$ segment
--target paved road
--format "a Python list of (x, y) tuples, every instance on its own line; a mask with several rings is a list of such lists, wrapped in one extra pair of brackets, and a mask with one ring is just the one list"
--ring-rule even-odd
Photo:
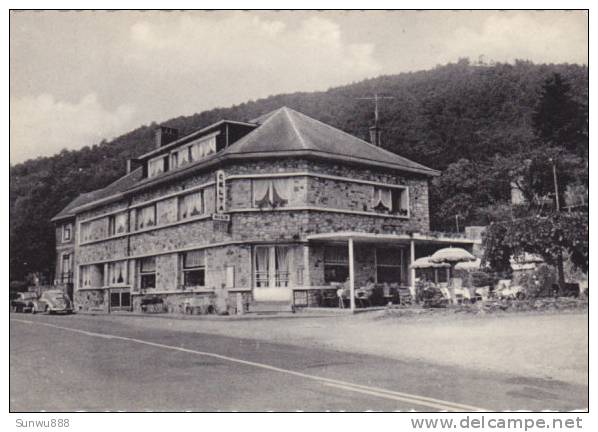
[(163, 330), (157, 331), (113, 321), (105, 317), (28, 315), (12, 314), (10, 324), (10, 411), (267, 411), (342, 411), (410, 411), (465, 411), (477, 409), (496, 410), (563, 410), (584, 409), (588, 406), (587, 387), (556, 381), (476, 372), (416, 362), (405, 362), (377, 357), (204, 334), (168, 330), (168, 319)]

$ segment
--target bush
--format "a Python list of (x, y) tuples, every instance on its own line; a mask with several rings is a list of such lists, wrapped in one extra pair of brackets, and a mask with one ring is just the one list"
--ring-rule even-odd
[(556, 269), (553, 267), (546, 264), (540, 264), (535, 270), (521, 274), (518, 279), (518, 284), (524, 287), (526, 296), (533, 298), (551, 296), (553, 291), (553, 287), (557, 280)]
[(29, 285), (28, 282), (24, 281), (10, 281), (9, 286), (9, 291), (12, 292), (20, 292), (27, 291)]

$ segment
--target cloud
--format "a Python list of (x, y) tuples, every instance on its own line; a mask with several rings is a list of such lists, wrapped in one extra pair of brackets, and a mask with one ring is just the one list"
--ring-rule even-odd
[(111, 111), (102, 106), (95, 93), (89, 93), (74, 103), (56, 100), (52, 94), (44, 94), (34, 97), (11, 98), (10, 102), (11, 114), (10, 118), (11, 128), (10, 134), (11, 146), (11, 163), (16, 163), (31, 157), (54, 154), (64, 148), (79, 148), (83, 146), (96, 144), (105, 138), (109, 139), (125, 132), (134, 125), (134, 121), (136, 110), (131, 105), (122, 105)]
[[(237, 13), (224, 17), (209, 15), (181, 16), (174, 26), (171, 21), (159, 22), (139, 21), (131, 26), (130, 36), (135, 48), (130, 60), (152, 72), (169, 76), (192, 76), (195, 81), (202, 80), (228, 79), (227, 87), (231, 87), (231, 80), (247, 85), (254, 89), (261, 86), (271, 94), (283, 91), (317, 90), (374, 75), (381, 71), (381, 66), (374, 58), (374, 45), (370, 43), (350, 43), (345, 40), (338, 24), (324, 17), (314, 16), (288, 23), (247, 13)], [(236, 89), (242, 94), (244, 89)]]
[(480, 56), (484, 56), (486, 61), (508, 62), (517, 59), (532, 59), (536, 62), (557, 63), (561, 62), (578, 63), (588, 63), (587, 52), (587, 27), (580, 24), (579, 14), (562, 13), (557, 15), (537, 12), (533, 14), (529, 13), (500, 13), (489, 16), (477, 29), (472, 26), (463, 26), (456, 29), (451, 37), (446, 38), (443, 45), (443, 61), (453, 61), (460, 57), (467, 57), (477, 60)]

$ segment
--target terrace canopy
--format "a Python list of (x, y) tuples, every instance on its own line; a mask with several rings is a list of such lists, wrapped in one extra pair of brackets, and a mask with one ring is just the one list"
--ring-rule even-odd
[[(354, 247), (356, 243), (391, 246), (394, 245), (402, 245), (409, 248), (410, 253), (408, 255), (411, 271), (409, 275), (410, 288), (413, 293), (415, 290), (415, 268), (410, 265), (416, 263), (416, 244), (422, 247), (440, 248), (457, 250), (461, 250), (468, 253), (465, 249), (459, 248), (446, 248), (447, 244), (449, 246), (457, 245), (465, 247), (472, 247), (475, 242), (474, 240), (455, 235), (435, 233), (372, 233), (347, 231), (348, 232), (321, 233), (309, 235), (307, 239), (309, 243), (316, 242), (341, 244), (346, 243), (348, 250), (349, 278), (350, 297), (351, 297), (350, 307), (353, 312), (356, 308), (355, 301), (355, 270)], [(450, 264), (443, 263), (437, 264), (442, 268), (450, 269)]]

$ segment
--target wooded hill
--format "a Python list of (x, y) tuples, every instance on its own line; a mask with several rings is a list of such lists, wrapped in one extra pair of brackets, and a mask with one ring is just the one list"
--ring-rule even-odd
[[(575, 122), (572, 141), (566, 151), (587, 161), (588, 68), (584, 66), (565, 64), (538, 65), (525, 61), (508, 64), (472, 64), (467, 59), (430, 70), (379, 77), (319, 92), (283, 94), (226, 108), (219, 108), (169, 120), (162, 124), (179, 129), (184, 134), (222, 119), (249, 120), (284, 105), (367, 140), (368, 128), (373, 119), (373, 102), (357, 99), (377, 94), (394, 97), (380, 102), (380, 119), (383, 130), (382, 147), (445, 173), (431, 184), (430, 211), (434, 230), (455, 230), (455, 215), (459, 215), (460, 225), (489, 223), (495, 210), (510, 200), (509, 178), (497, 168), (499, 160), (510, 160), (547, 144), (541, 140), (535, 116), (544, 97), (546, 81), (556, 74), (563, 78), (565, 97), (573, 104), (566, 122)], [(156, 124), (143, 126), (110, 141), (73, 151), (64, 150), (51, 157), (41, 157), (10, 167), (10, 280), (22, 279), (28, 272), (52, 270), (54, 257), (54, 232), (50, 219), (80, 193), (104, 187), (125, 173), (125, 159), (139, 155), (153, 148), (153, 130)], [(569, 181), (586, 182), (583, 173)], [(551, 104), (558, 109), (558, 101)]]

